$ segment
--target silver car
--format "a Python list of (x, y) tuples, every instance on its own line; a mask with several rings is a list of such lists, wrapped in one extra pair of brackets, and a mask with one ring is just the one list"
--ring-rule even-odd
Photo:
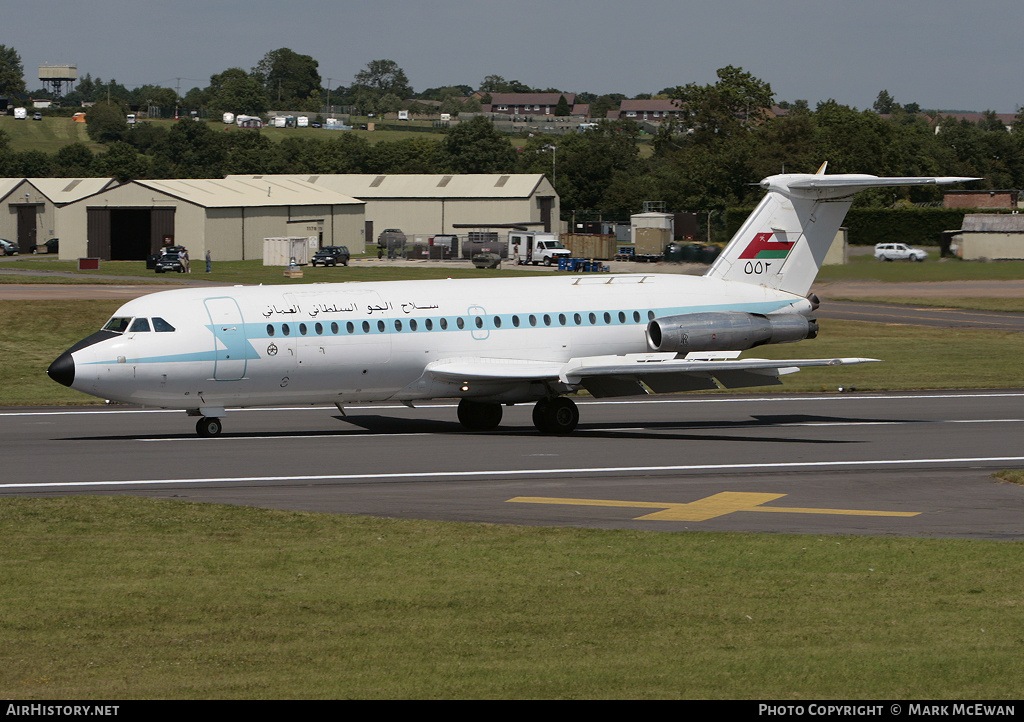
[(916, 261), (921, 262), (927, 258), (928, 253), (924, 250), (911, 247), (903, 243), (881, 243), (875, 245), (874, 255), (876, 259), (883, 261), (903, 260)]

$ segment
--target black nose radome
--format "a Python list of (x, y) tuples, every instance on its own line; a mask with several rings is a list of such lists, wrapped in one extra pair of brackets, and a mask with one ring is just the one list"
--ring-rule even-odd
[(75, 377), (75, 365), (71, 353), (66, 351), (59, 356), (47, 369), (47, 374), (55, 381), (65, 386), (69, 387), (73, 384)]

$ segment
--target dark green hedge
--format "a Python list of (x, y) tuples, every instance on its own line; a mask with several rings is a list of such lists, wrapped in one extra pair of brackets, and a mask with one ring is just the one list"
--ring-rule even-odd
[[(913, 245), (939, 246), (942, 231), (960, 229), (966, 210), (959, 209), (907, 207), (893, 209), (871, 208), (853, 208), (848, 212), (844, 224), (849, 230), (848, 240), (851, 245), (872, 245), (883, 242), (903, 242)], [(730, 237), (753, 210), (736, 208), (726, 210), (725, 221)]]

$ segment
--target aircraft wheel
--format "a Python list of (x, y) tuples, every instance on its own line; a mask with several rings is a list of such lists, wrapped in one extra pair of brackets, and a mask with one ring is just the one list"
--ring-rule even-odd
[(534, 424), (541, 433), (551, 435), (565, 435), (571, 433), (579, 423), (579, 411), (577, 406), (571, 399), (563, 397), (538, 401), (534, 409), (533, 416)]
[(196, 429), (197, 433), (200, 437), (209, 438), (215, 437), (220, 435), (222, 431), (222, 424), (220, 418), (214, 417), (201, 417), (196, 424)]
[(501, 405), (497, 403), (490, 403), (474, 401), (467, 399), (461, 399), (458, 408), (458, 417), (461, 424), (467, 429), (473, 431), (487, 431), (495, 429), (500, 423), (503, 413)]

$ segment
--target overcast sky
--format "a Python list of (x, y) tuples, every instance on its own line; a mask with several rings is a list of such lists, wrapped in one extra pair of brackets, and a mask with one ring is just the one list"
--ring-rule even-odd
[(132, 86), (150, 84), (181, 88), (206, 87), (211, 75), (232, 67), (253, 68), (268, 51), (284, 47), (316, 59), (325, 84), (347, 85), (371, 59), (394, 59), (405, 71), (415, 91), (451, 84), (479, 85), (486, 75), (498, 75), (531, 86), (577, 92), (637, 94), (688, 83), (711, 84), (719, 67), (738, 66), (770, 84), (777, 100), (807, 99), (812, 105), (830, 98), (859, 109), (870, 108), (881, 89), (887, 89), (897, 102), (949, 110), (1015, 112), (1024, 101), (1024, 86), (1018, 66), (1024, 4), (1008, 0), (713, 0), (707, 3), (678, 0), (338, 0), (164, 0), (92, 0), (88, 3), (50, 0), (6, 1), (0, 14), (0, 42), (20, 53), (29, 89), (43, 87), (36, 76), (39, 64), (77, 64), (79, 74)]

